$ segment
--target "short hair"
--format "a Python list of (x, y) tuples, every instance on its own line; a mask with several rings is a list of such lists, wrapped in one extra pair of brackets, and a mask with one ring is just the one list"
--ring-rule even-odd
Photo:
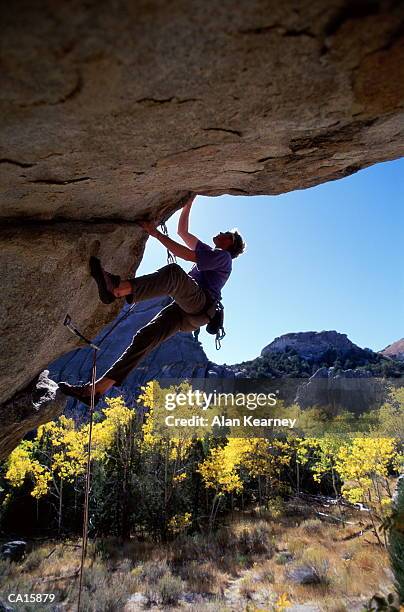
[(236, 228), (230, 231), (233, 235), (233, 244), (227, 249), (230, 253), (233, 259), (237, 257), (244, 252), (245, 248), (246, 248), (246, 244)]

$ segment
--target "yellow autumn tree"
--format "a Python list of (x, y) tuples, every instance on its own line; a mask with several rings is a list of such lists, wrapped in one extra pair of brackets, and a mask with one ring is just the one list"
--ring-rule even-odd
[(26, 478), (29, 477), (33, 480), (33, 488), (30, 494), (37, 499), (46, 494), (48, 490), (48, 484), (51, 479), (50, 473), (33, 455), (35, 448), (35, 443), (32, 441), (22, 441), (12, 452), (9, 457), (7, 464), (7, 470), (5, 474), (6, 480), (15, 488), (22, 486)]
[(272, 495), (281, 493), (283, 488), (282, 479), (284, 468), (289, 466), (292, 458), (292, 446), (291, 442), (286, 440), (257, 438), (250, 438), (248, 441), (248, 447), (242, 458), (241, 464), (250, 476), (257, 479), (258, 487), (258, 500), (260, 505)]
[[(39, 427), (35, 439), (31, 441), (24, 441), (12, 451), (7, 462), (6, 480), (14, 487), (20, 487), (24, 482), (26, 478), (30, 478), (33, 485), (31, 492), (32, 497), (39, 499), (49, 493), (58, 499), (58, 524), (60, 530), (62, 521), (63, 493), (64, 482), (72, 483), (80, 476), (84, 474), (86, 469), (89, 434), (89, 424), (77, 428), (73, 420), (62, 415), (58, 420), (47, 423)], [(121, 398), (107, 399), (107, 406), (103, 410), (105, 419), (93, 425), (92, 440), (92, 461), (102, 461), (114, 441), (116, 433), (119, 427), (128, 423), (133, 417), (133, 411), (127, 408)]]
[[(210, 519), (211, 525), (214, 522), (221, 500), (226, 493), (242, 493), (244, 484), (241, 472), (247, 476), (258, 479), (258, 498), (261, 505), (264, 495), (268, 496), (270, 492), (270, 486), (280, 482), (280, 473), (283, 467), (289, 465), (291, 458), (290, 452), (291, 448), (289, 442), (255, 437), (253, 438), (229, 438), (225, 446), (218, 446), (211, 449), (207, 458), (200, 465), (198, 470), (202, 477), (206, 487), (214, 490), (215, 494), (213, 499)], [(260, 479), (264, 480), (264, 488)]]
[[(138, 399), (138, 403), (142, 405), (145, 412), (140, 449), (142, 460), (143, 470), (152, 474), (152, 479), (145, 477), (141, 478), (144, 496), (151, 501), (155, 512), (159, 512), (159, 529), (163, 539), (168, 533), (174, 534), (184, 530), (193, 523), (191, 513), (178, 514), (175, 510), (176, 503), (187, 484), (193, 464), (190, 455), (191, 450), (204, 433), (200, 428), (189, 429), (178, 427), (169, 428), (165, 424), (165, 418), (170, 412), (165, 409), (167, 395), (186, 394), (193, 388), (187, 382), (163, 388), (157, 381), (151, 381), (141, 388), (142, 392)], [(186, 419), (195, 415), (196, 407), (190, 404), (185, 404), (175, 408), (175, 417)]]
[(392, 485), (389, 474), (392, 469), (398, 470), (400, 460), (396, 439), (383, 437), (362, 437), (352, 439), (349, 443), (341, 446), (336, 456), (335, 467), (343, 483), (342, 488), (342, 495), (352, 503), (363, 503), (369, 508), (375, 534), (380, 541), (377, 529), (377, 523), (383, 520), (390, 511), (392, 496)]

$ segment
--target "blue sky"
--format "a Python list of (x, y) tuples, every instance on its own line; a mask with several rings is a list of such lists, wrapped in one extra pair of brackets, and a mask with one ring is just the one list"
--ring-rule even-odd
[[(247, 251), (233, 262), (233, 273), (222, 291), (225, 308), (225, 326), (227, 333), (220, 351), (215, 350), (213, 337), (202, 331), (200, 337), (208, 357), (217, 363), (234, 363), (253, 358), (260, 354), (262, 348), (278, 336), (288, 332), (334, 330), (344, 333), (359, 346), (380, 350), (390, 343), (404, 336), (404, 159), (376, 165), (343, 179), (277, 196), (243, 197), (239, 196), (197, 197), (191, 213), (190, 231), (209, 244), (213, 235), (220, 231), (237, 227), (247, 241)], [(166, 250), (154, 239), (150, 237), (138, 274), (151, 272), (166, 263)], [(170, 236), (176, 240), (177, 212), (167, 223)], [(180, 264), (188, 271), (190, 263), (179, 260)]]

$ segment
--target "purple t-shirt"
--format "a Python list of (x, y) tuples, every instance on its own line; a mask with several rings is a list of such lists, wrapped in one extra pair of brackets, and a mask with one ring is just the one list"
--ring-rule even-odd
[(209, 292), (214, 299), (221, 299), (221, 289), (229, 278), (232, 268), (232, 257), (228, 251), (218, 248), (214, 249), (208, 245), (198, 240), (195, 250), (197, 260), (196, 263), (188, 273), (190, 277), (194, 279), (201, 287)]

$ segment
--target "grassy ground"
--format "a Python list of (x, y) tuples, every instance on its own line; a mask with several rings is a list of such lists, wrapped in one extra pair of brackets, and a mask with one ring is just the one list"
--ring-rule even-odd
[[(113, 538), (90, 541), (84, 575), (82, 602), (82, 612), (132, 611), (141, 610), (191, 609), (200, 612), (235, 610), (299, 610), (298, 604), (311, 605), (308, 609), (332, 612), (363, 610), (364, 605), (376, 592), (386, 594), (394, 590), (387, 555), (370, 530), (366, 530), (368, 522), (366, 513), (351, 510), (345, 519), (353, 524), (344, 525), (316, 515), (319, 507), (288, 504), (287, 515), (278, 516), (268, 513), (237, 514), (213, 534), (184, 535), (166, 546), (130, 540), (123, 543)], [(0, 597), (6, 604), (8, 593), (54, 593), (59, 606), (40, 604), (12, 604), (13, 610), (54, 610), (70, 612), (77, 609), (78, 581), (77, 576), (81, 553), (79, 541), (33, 543), (25, 560), (19, 564), (0, 563)], [(291, 577), (295, 568), (309, 567), (316, 577), (316, 584), (296, 584)], [(330, 515), (340, 516), (334, 508), (320, 509)], [(282, 599), (289, 602), (288, 607), (281, 607)]]

